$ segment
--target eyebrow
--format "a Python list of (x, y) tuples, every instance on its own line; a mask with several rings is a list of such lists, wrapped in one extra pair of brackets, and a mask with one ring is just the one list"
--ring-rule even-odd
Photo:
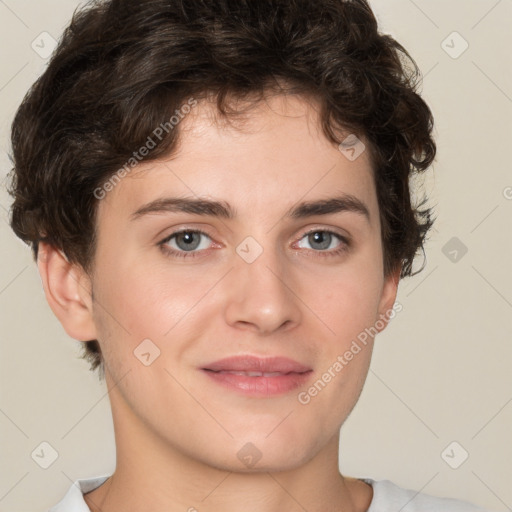
[[(148, 214), (158, 214), (168, 212), (180, 212), (229, 219), (235, 218), (237, 214), (235, 209), (227, 202), (196, 198), (187, 198), (167, 197), (154, 200), (140, 207), (130, 216), (131, 220), (136, 220)], [(293, 207), (285, 213), (284, 217), (294, 219), (301, 219), (317, 215), (325, 215), (342, 212), (352, 212), (362, 215), (368, 222), (370, 219), (368, 207), (358, 198), (349, 194), (343, 194), (332, 198), (303, 202)]]

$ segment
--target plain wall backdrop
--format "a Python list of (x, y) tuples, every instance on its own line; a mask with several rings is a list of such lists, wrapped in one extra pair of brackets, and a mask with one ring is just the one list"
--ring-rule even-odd
[[(511, 37), (512, 2), (508, 0), (372, 0), (382, 31), (390, 33), (407, 48), (424, 74), (423, 95), (434, 112), (438, 156), (423, 185), (438, 218), (426, 247), (426, 267), (419, 275), (401, 281), (397, 299), (404, 308), (376, 340), (372, 364), (361, 399), (342, 429), (340, 467), (345, 475), (391, 480), (400, 485), (431, 494), (464, 499), (496, 511), (512, 510), (512, 334), (512, 175), (510, 163), (512, 98)], [(0, 0), (0, 255), (1, 384), (0, 407), (0, 511), (42, 512), (60, 500), (74, 480), (109, 473), (114, 470), (115, 452), (112, 422), (106, 388), (78, 357), (80, 343), (68, 337), (47, 304), (37, 269), (28, 247), (15, 237), (7, 222), (11, 200), (5, 189), (6, 176), (11, 168), (9, 133), (13, 116), (26, 91), (45, 68), (52, 37), (58, 39), (79, 3), (73, 0)], [(40, 467), (30, 455), (45, 441), (57, 451), (59, 457), (47, 470)]]

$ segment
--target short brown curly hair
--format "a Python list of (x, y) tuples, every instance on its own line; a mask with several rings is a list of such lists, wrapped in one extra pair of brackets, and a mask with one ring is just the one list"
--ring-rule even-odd
[[(13, 168), (10, 193), (14, 198), (10, 223), (17, 236), (31, 245), (36, 260), (39, 241), (46, 241), (64, 252), (70, 262), (78, 264), (88, 273), (92, 268), (96, 246), (96, 213), (98, 199), (93, 191), (104, 184), (169, 116), (190, 97), (198, 99), (212, 96), (217, 99), (217, 109), (226, 120), (238, 113), (229, 107), (229, 99), (263, 98), (266, 91), (286, 83), (289, 91), (316, 99), (324, 135), (334, 143), (339, 143), (336, 126), (366, 138), (372, 158), (381, 222), (385, 275), (401, 266), (400, 277), (412, 275), (412, 262), (433, 223), (431, 209), (411, 204), (409, 178), (430, 166), (437, 150), (432, 136), (433, 118), (430, 110), (417, 91), (421, 76), (415, 62), (395, 39), (379, 32), (376, 19), (366, 0), (114, 0), (91, 2), (74, 15), (46, 69), (27, 94), (17, 112), (12, 127)], [(178, 143), (179, 126), (175, 127), (149, 152), (146, 161), (171, 153)], [(94, 369), (102, 363), (98, 340), (88, 340), (84, 354)]]

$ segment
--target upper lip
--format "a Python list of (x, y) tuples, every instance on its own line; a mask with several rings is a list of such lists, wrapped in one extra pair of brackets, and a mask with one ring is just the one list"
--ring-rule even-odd
[(224, 358), (205, 365), (202, 369), (214, 371), (231, 371), (254, 372), (263, 372), (268, 373), (272, 372), (285, 374), (290, 373), (304, 373), (311, 370), (311, 368), (289, 358), (277, 356), (278, 357), (269, 357), (263, 358), (250, 355), (243, 355)]

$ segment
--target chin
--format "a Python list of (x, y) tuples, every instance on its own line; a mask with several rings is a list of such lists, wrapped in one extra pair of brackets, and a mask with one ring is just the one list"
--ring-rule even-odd
[(239, 473), (257, 473), (289, 471), (300, 467), (313, 457), (319, 448), (313, 440), (307, 440), (295, 439), (289, 436), (276, 436), (272, 439), (273, 434), (266, 439), (264, 435), (256, 436), (247, 436), (223, 446), (218, 445), (215, 452), (211, 452), (206, 463), (211, 466), (221, 470)]

